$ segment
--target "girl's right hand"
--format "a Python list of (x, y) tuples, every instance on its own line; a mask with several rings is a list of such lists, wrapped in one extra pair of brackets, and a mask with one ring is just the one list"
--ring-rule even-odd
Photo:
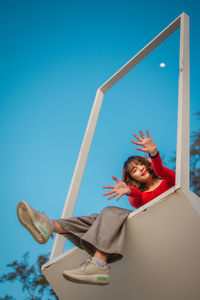
[(123, 195), (127, 194), (126, 195), (130, 194), (131, 190), (130, 189), (126, 183), (120, 180), (114, 176), (111, 177), (118, 183), (115, 185), (103, 186), (103, 188), (113, 189), (111, 191), (103, 194), (103, 196), (105, 196), (113, 194), (112, 196), (107, 199), (109, 200), (117, 196), (119, 197), (115, 200), (118, 201)]

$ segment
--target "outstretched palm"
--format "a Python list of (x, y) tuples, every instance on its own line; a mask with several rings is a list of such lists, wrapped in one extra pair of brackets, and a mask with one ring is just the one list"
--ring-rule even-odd
[(148, 153), (150, 153), (151, 156), (153, 156), (157, 154), (157, 148), (153, 141), (152, 140), (148, 131), (149, 130), (146, 130), (147, 136), (146, 138), (140, 129), (139, 131), (141, 136), (141, 138), (136, 135), (135, 133), (133, 134), (139, 142), (135, 141), (132, 140), (131, 142), (137, 145), (142, 146), (144, 147), (142, 148), (136, 148), (136, 150), (142, 151)]
[(109, 200), (117, 196), (119, 197), (115, 200), (118, 201), (123, 195), (131, 193), (130, 192), (130, 190), (127, 184), (124, 182), (120, 180), (114, 176), (111, 177), (118, 183), (115, 185), (113, 185), (103, 186), (103, 188), (113, 189), (111, 191), (103, 194), (103, 196), (109, 195), (113, 195), (107, 199)]

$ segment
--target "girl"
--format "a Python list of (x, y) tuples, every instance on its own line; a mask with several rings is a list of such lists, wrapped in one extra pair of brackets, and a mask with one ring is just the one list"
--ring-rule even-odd
[[(55, 232), (63, 235), (78, 247), (88, 252), (91, 257), (77, 269), (64, 271), (63, 276), (68, 280), (79, 283), (106, 285), (110, 283), (110, 268), (107, 264), (118, 260), (122, 258), (122, 248), (124, 243), (126, 219), (132, 211), (127, 209), (111, 206), (104, 208), (100, 214), (93, 214), (89, 216), (77, 217), (72, 217), (67, 219), (51, 220), (46, 215), (34, 210), (25, 200), (18, 203), (17, 212), (19, 220), (29, 231), (37, 242), (42, 244), (47, 242), (51, 235)], [(175, 172), (163, 166), (158, 150), (147, 131), (147, 137), (140, 131), (141, 138), (133, 134), (137, 140), (130, 142), (143, 147), (135, 149), (149, 153), (151, 160), (140, 156), (132, 156), (124, 163), (123, 172), (123, 181), (113, 176), (112, 178), (116, 181), (116, 185), (104, 186), (103, 188), (111, 189), (111, 191), (104, 193), (103, 196), (110, 195), (109, 200), (115, 197), (119, 200), (124, 195), (128, 195), (130, 204), (136, 208), (140, 207), (173, 186), (175, 183)]]
[(143, 134), (140, 129), (141, 138), (134, 134), (133, 134), (139, 142), (133, 141), (130, 141), (135, 144), (144, 147), (142, 148), (136, 148), (137, 150), (145, 152), (150, 154), (151, 161), (145, 157), (137, 156), (130, 156), (124, 164), (123, 171), (123, 181), (121, 181), (115, 177), (111, 177), (117, 182), (117, 185), (111, 186), (105, 186), (105, 188), (109, 188), (113, 190), (103, 195), (108, 195), (113, 194), (108, 200), (112, 199), (114, 197), (118, 196), (117, 201), (125, 194), (129, 195), (130, 204), (136, 208), (140, 207), (175, 185), (175, 172), (167, 168), (162, 165), (162, 161), (156, 146), (152, 140), (148, 131), (146, 131), (147, 135), (147, 139)]

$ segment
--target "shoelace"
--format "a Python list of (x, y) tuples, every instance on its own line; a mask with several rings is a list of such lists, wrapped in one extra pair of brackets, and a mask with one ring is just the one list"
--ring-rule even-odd
[[(84, 271), (88, 264), (89, 265), (91, 262), (94, 266), (95, 264), (94, 262), (93, 264), (92, 257), (88, 257), (90, 258), (88, 260), (83, 262), (83, 263), (80, 264), (81, 269)], [(112, 269), (111, 268), (107, 263), (106, 267), (107, 265), (108, 269)]]
[(80, 264), (81, 269), (84, 271), (88, 264), (89, 265), (91, 262), (94, 266), (95, 265), (92, 261), (92, 257), (88, 257), (90, 258), (88, 260), (83, 262), (83, 263)]

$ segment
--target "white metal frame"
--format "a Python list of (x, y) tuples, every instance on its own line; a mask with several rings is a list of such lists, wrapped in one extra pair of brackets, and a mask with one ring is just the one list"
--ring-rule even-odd
[[(179, 71), (179, 83), (178, 106), (177, 148), (176, 161), (176, 184), (175, 189), (182, 187), (184, 189), (188, 191), (189, 189), (189, 147), (190, 143), (189, 116), (190, 89), (189, 56), (189, 16), (185, 13), (183, 13), (177, 18), (140, 51), (119, 70), (100, 87), (98, 88), (88, 123), (78, 158), (67, 197), (61, 218), (67, 218), (72, 216), (79, 190), (87, 159), (97, 122), (103, 99), (105, 93), (111, 88), (123, 77), (173, 33), (180, 27), (180, 42)], [(53, 247), (50, 260), (63, 253), (66, 239), (60, 235), (57, 234)]]

